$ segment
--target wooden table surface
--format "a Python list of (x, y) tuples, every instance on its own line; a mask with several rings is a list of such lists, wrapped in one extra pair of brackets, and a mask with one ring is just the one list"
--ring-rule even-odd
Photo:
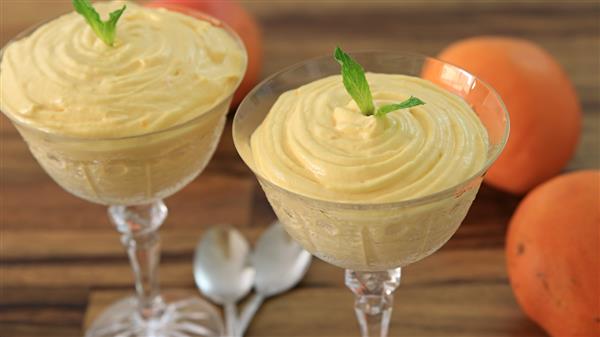
[[(548, 49), (563, 65), (576, 85), (584, 111), (584, 133), (577, 153), (567, 169), (599, 168), (600, 75), (599, 2), (446, 2), (378, 2), (256, 1), (243, 3), (258, 18), (264, 29), (265, 58), (263, 76), (304, 58), (329, 53), (334, 45), (341, 44), (348, 50), (367, 49), (410, 50), (433, 55), (453, 40), (479, 34), (506, 34), (532, 39)], [(64, 192), (42, 171), (11, 124), (0, 116), (0, 264), (0, 337), (60, 337), (81, 336), (84, 325), (110, 301), (132, 290), (132, 278), (128, 263), (115, 231), (109, 224), (103, 207), (82, 201)], [(391, 336), (543, 336), (544, 332), (527, 319), (518, 308), (507, 280), (503, 248), (506, 223), (520, 199), (484, 186), (460, 230), (438, 253), (405, 269), (401, 286), (397, 292), (391, 331)], [(206, 171), (185, 189), (167, 200), (171, 214), (162, 230), (163, 248), (161, 283), (164, 289), (195, 293), (191, 270), (192, 249), (204, 230), (213, 224), (230, 223), (241, 229), (248, 237), (255, 239), (274, 216), (254, 178), (238, 157), (232, 143), (229, 122), (217, 152)], [(352, 308), (353, 296), (343, 286), (343, 271), (315, 259), (310, 271), (298, 288), (266, 303), (248, 331), (248, 336), (355, 336), (359, 333)], [(68, 10), (69, 2), (44, 0), (1, 0), (0, 40), (2, 44), (28, 25)]]

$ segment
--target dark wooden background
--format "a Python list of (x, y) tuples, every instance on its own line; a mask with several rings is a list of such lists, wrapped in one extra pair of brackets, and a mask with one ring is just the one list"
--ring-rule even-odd
[[(264, 76), (304, 58), (330, 53), (333, 45), (340, 44), (349, 50), (368, 49), (409, 50), (433, 55), (450, 42), (460, 38), (483, 34), (505, 34), (528, 38), (544, 46), (562, 63), (576, 85), (584, 111), (584, 133), (577, 153), (567, 169), (599, 168), (600, 93), (600, 7), (598, 1), (531, 2), (423, 1), (374, 2), (314, 1), (254, 1), (243, 3), (259, 19), (264, 31)], [(110, 301), (132, 290), (132, 279), (127, 260), (114, 230), (108, 223), (104, 208), (79, 200), (60, 189), (40, 168), (11, 124), (2, 115), (0, 124), (0, 337), (68, 337), (81, 335), (82, 327)], [(503, 247), (506, 224), (520, 198), (484, 187), (460, 230), (439, 253), (405, 269), (401, 286), (397, 292), (391, 332), (391, 336), (543, 336), (544, 332), (522, 314), (513, 297), (506, 275)], [(204, 173), (184, 190), (167, 200), (171, 215), (162, 230), (163, 244), (161, 283), (165, 289), (194, 293), (191, 264), (192, 249), (208, 225), (232, 223), (254, 240), (274, 216), (254, 178), (238, 157), (233, 146), (228, 124), (216, 155)], [(352, 308), (353, 297), (343, 286), (343, 271), (315, 260), (306, 278), (297, 289), (267, 302), (248, 331), (248, 336), (355, 336), (359, 333)], [(68, 1), (20, 0), (0, 0), (0, 40), (1, 44), (29, 25), (68, 10)]]

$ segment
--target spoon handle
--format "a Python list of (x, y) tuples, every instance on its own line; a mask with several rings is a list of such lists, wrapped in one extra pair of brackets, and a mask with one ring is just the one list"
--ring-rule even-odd
[(236, 337), (240, 336), (237, 333), (236, 329), (237, 317), (236, 308), (236, 304), (232, 302), (228, 302), (224, 304), (225, 310), (226, 336), (231, 337)]
[(245, 307), (242, 313), (239, 321), (238, 328), (239, 336), (243, 336), (251, 321), (263, 302), (265, 298), (263, 295), (257, 293), (250, 301)]

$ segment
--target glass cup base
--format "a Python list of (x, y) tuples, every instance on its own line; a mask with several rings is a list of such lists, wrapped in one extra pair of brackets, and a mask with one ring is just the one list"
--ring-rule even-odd
[(209, 303), (198, 297), (191, 296), (181, 297), (174, 297), (167, 294), (163, 297), (166, 301), (164, 312), (161, 316), (150, 320), (143, 320), (138, 313), (138, 305), (136, 297), (132, 296), (119, 300), (108, 307), (92, 324), (86, 332), (85, 337), (197, 337), (222, 336), (224, 332), (223, 322), (218, 313)]

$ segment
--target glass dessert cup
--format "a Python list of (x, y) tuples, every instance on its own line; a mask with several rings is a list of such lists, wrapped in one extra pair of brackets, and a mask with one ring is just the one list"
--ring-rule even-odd
[[(165, 129), (137, 135), (114, 138), (78, 138), (59, 135), (24, 124), (16, 120), (11, 120), (27, 144), (34, 157), (55, 182), (73, 195), (92, 202), (107, 205), (109, 218), (121, 235), (121, 240), (127, 252), (134, 275), (136, 293), (111, 305), (93, 322), (86, 332), (85, 337), (121, 336), (126, 337), (174, 337), (219, 336), (224, 333), (223, 323), (217, 311), (201, 297), (159, 293), (158, 271), (160, 256), (160, 242), (158, 230), (167, 217), (167, 208), (162, 200), (177, 192), (198, 176), (207, 165), (215, 150), (223, 130), (233, 95), (243, 76), (223, 98), (202, 114), (187, 121)], [(241, 50), (245, 50), (241, 41), (233, 31), (215, 19), (193, 11), (187, 11), (188, 14), (223, 27), (238, 43)], [(19, 34), (13, 41), (19, 40), (33, 33), (41, 24)], [(5, 49), (0, 50), (0, 60)]]
[(265, 178), (256, 170), (249, 139), (281, 94), (302, 85), (340, 72), (339, 64), (330, 56), (312, 59), (290, 67), (270, 77), (257, 86), (241, 103), (234, 118), (233, 135), (236, 148), (245, 162), (255, 174), (277, 216), (291, 236), (312, 254), (333, 265), (346, 269), (345, 283), (356, 296), (355, 310), (363, 336), (387, 336), (393, 303), (393, 292), (400, 285), (401, 268), (424, 258), (436, 251), (454, 234), (466, 215), (477, 193), (485, 173), (501, 152), (507, 140), (509, 129), (509, 116), (501, 100), (492, 88), (464, 70), (438, 60), (417, 54), (406, 53), (365, 52), (351, 54), (369, 72), (411, 75), (428, 79), (443, 88), (463, 98), (474, 109), (488, 132), (489, 144), (486, 163), (479, 172), (455, 186), (423, 197), (390, 203), (358, 203), (326, 201), (299, 194), (281, 187)]

